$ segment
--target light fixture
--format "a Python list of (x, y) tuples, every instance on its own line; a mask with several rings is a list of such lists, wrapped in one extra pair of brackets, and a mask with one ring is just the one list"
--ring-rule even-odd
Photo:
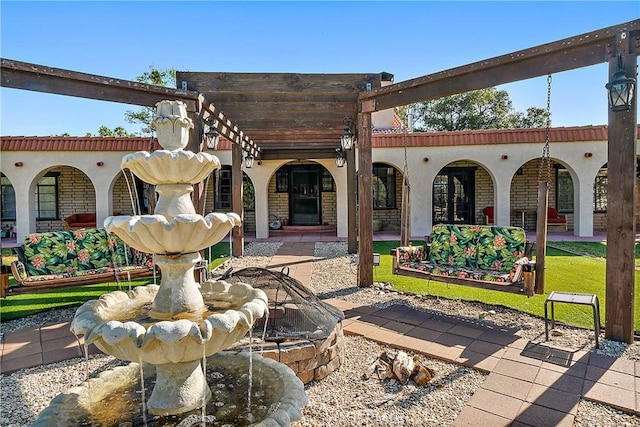
[(104, 162), (100, 161), (99, 161), (95, 164), (99, 167), (100, 167), (104, 166)]
[(343, 149), (341, 148), (337, 148), (336, 151), (337, 152), (335, 162), (336, 162), (336, 166), (340, 168), (344, 166), (346, 159), (345, 153)]
[(593, 153), (589, 152), (585, 152), (584, 155), (585, 158), (589, 158), (593, 156)]
[(628, 111), (631, 105), (635, 89), (635, 78), (627, 77), (622, 64), (622, 58), (621, 54), (618, 54), (618, 68), (614, 73), (609, 82), (605, 86), (608, 92), (609, 105), (612, 111)]
[(502, 160), (508, 160), (509, 157), (507, 156), (509, 155), (503, 154), (501, 157)]
[(246, 168), (251, 168), (253, 165), (254, 161), (254, 157), (252, 154), (248, 154), (245, 158), (245, 164)]
[(353, 148), (354, 140), (354, 136), (351, 130), (351, 125), (352, 121), (347, 116), (343, 120), (344, 128), (343, 133), (341, 137), (341, 146), (343, 150), (349, 150)]
[(213, 150), (217, 150), (218, 146), (219, 138), (219, 134), (214, 127), (218, 120), (213, 119), (213, 123), (207, 122), (205, 123), (206, 129), (204, 136), (207, 148)]
[(23, 162), (19, 161), (20, 162), (17, 162), (13, 165), (16, 167), (21, 167), (23, 166)]

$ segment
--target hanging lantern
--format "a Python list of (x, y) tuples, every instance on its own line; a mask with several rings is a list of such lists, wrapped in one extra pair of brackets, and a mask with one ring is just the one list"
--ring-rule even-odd
[(346, 160), (345, 153), (341, 148), (336, 149), (336, 151), (337, 153), (335, 161), (336, 162), (336, 166), (340, 168), (344, 166)]
[(205, 140), (207, 148), (213, 150), (217, 150), (218, 146), (219, 138), (219, 133), (216, 131), (215, 126), (216, 121), (214, 121), (214, 124), (206, 124), (207, 129), (204, 133)]
[(353, 148), (354, 140), (354, 136), (351, 130), (351, 120), (348, 118), (344, 118), (343, 121), (345, 127), (343, 133), (341, 137), (341, 146), (343, 150), (349, 150)]
[(251, 168), (253, 165), (254, 161), (254, 157), (252, 154), (248, 154), (245, 158), (245, 164), (246, 168)]
[(609, 105), (612, 111), (628, 111), (631, 106), (635, 90), (635, 79), (626, 76), (626, 73), (622, 65), (622, 56), (618, 53), (618, 68), (614, 73), (610, 81), (605, 86), (608, 91)]

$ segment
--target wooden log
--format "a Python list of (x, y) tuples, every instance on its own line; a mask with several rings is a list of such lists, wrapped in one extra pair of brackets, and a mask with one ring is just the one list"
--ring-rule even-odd
[(355, 156), (355, 150), (354, 149), (346, 151), (347, 178), (347, 201), (348, 205), (347, 220), (347, 233), (348, 253), (352, 254), (357, 252), (357, 190), (356, 186), (357, 182)]

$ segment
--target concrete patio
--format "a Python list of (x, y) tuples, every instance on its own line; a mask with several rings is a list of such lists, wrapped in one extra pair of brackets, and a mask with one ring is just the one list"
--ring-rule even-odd
[[(345, 317), (343, 325), (345, 334), (358, 335), (390, 346), (473, 368), (488, 374), (481, 388), (473, 395), (455, 421), (456, 426), (490, 425), (495, 426), (571, 426), (576, 415), (578, 403), (582, 398), (605, 404), (632, 414), (640, 415), (640, 362), (599, 355), (583, 351), (568, 351), (545, 344), (533, 343), (508, 331), (487, 327), (468, 319), (421, 311), (402, 305), (394, 305), (384, 308), (357, 305), (338, 299), (328, 299), (327, 302), (343, 310)], [(81, 348), (67, 322), (25, 329), (5, 334), (1, 343), (0, 366), (3, 375), (17, 370), (83, 356)], [(299, 242), (284, 241), (268, 267), (279, 270), (288, 267), (290, 275), (308, 286), (313, 268), (314, 243), (304, 241), (301, 235)], [(96, 348), (90, 346), (90, 353), (99, 352)]]

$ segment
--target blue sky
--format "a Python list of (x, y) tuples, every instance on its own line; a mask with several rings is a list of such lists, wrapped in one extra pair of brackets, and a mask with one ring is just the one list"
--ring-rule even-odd
[[(0, 5), (0, 57), (132, 81), (150, 67), (188, 71), (337, 73), (391, 72), (398, 82), (626, 22), (640, 18), (640, 1), (607, 2), (588, 1), (490, 2), (427, 1), (423, 2), (223, 2), (123, 1), (101, 2), (14, 2), (1, 0)], [(0, 92), (0, 135), (43, 135), (96, 133), (101, 124), (110, 127), (123, 126), (133, 133), (140, 130), (124, 121), (124, 111), (139, 108), (129, 105), (2, 88)], [(607, 123), (606, 93), (604, 87), (608, 79), (607, 65), (595, 66), (553, 75), (552, 118), (554, 126), (598, 125)], [(499, 87), (508, 91), (516, 110), (523, 111), (529, 106), (546, 107), (546, 76)]]

